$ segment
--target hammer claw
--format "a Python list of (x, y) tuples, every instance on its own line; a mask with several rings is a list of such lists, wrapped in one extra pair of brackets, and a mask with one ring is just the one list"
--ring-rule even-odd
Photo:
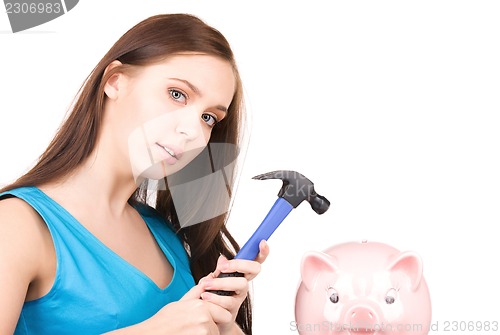
[(259, 251), (258, 245), (262, 239), (267, 240), (289, 213), (301, 203), (305, 200), (309, 202), (313, 210), (318, 214), (322, 214), (328, 210), (330, 203), (326, 198), (316, 193), (314, 189), (314, 185), (311, 181), (301, 174), (295, 171), (283, 170), (278, 170), (254, 176), (253, 179), (261, 180), (272, 179), (278, 179), (282, 180), (283, 184), (278, 194), (278, 198), (268, 214), (254, 233), (234, 258), (253, 260), (257, 255)]

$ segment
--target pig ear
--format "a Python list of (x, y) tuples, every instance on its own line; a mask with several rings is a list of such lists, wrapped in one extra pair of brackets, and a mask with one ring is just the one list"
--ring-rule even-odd
[(408, 251), (400, 253), (397, 258), (391, 262), (388, 268), (391, 272), (397, 271), (401, 272), (409, 278), (410, 282), (411, 290), (417, 290), (421, 282), (423, 275), (423, 264), (421, 259), (419, 255), (414, 252)]
[(323, 272), (333, 273), (338, 271), (338, 266), (335, 257), (322, 252), (311, 251), (305, 253), (302, 259), (301, 264), (301, 273), (302, 281), (305, 287), (309, 292), (315, 289), (318, 279)]

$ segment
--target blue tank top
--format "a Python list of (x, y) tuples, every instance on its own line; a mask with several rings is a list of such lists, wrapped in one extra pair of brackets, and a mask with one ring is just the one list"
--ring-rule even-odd
[(15, 331), (15, 335), (56, 334), (98, 334), (136, 324), (152, 316), (166, 304), (180, 299), (194, 284), (187, 254), (179, 238), (167, 223), (158, 215), (154, 209), (146, 205), (135, 206), (174, 270), (171, 282), (165, 289), (161, 289), (148, 277), (102, 243), (60, 205), (36, 187), (23, 187), (0, 194), (0, 197), (10, 194), (25, 201), (33, 207), (45, 221), (52, 237), (56, 253), (57, 267), (54, 284), (50, 291), (44, 296), (36, 300), (25, 302)]

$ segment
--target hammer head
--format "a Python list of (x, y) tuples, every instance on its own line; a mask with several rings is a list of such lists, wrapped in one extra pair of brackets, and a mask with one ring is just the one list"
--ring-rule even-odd
[(278, 194), (278, 196), (287, 200), (295, 209), (302, 201), (307, 200), (310, 204), (312, 209), (318, 214), (322, 214), (328, 210), (330, 203), (326, 198), (316, 193), (314, 189), (314, 184), (307, 178), (303, 175), (295, 171), (285, 170), (279, 170), (277, 171), (269, 172), (253, 177), (253, 179), (263, 180), (268, 179), (281, 179), (283, 182), (282, 186)]

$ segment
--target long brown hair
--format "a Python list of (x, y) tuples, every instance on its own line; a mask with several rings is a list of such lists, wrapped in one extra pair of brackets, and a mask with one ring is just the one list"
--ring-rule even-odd
[[(113, 74), (131, 67), (148, 65), (175, 54), (190, 52), (212, 55), (227, 61), (232, 65), (236, 79), (236, 89), (226, 117), (213, 128), (209, 143), (224, 143), (233, 144), (238, 147), (242, 138), (243, 104), (242, 85), (230, 45), (221, 33), (198, 18), (187, 14), (165, 14), (150, 17), (132, 27), (114, 44), (89, 75), (77, 94), (72, 110), (45, 151), (32, 169), (13, 183), (3, 188), (3, 191), (25, 186), (36, 186), (66, 177), (85, 161), (96, 147), (103, 119), (105, 97), (104, 85)], [(230, 258), (239, 250), (239, 246), (225, 227), (229, 211), (229, 202), (226, 213), (196, 225), (181, 227), (173, 202), (171, 193), (167, 188), (156, 190), (156, 209), (164, 218), (172, 223), (183, 241), (190, 256), (192, 274), (196, 282), (202, 277), (214, 270), (220, 253)], [(236, 321), (246, 334), (251, 334), (251, 306), (249, 296), (240, 308)], [(147, 203), (147, 186), (141, 185), (128, 201), (131, 203)], [(105, 70), (116, 59), (123, 64), (109, 71)], [(227, 179), (228, 190), (234, 187), (234, 176)], [(235, 176), (235, 172), (229, 174), (226, 167), (226, 175)]]

